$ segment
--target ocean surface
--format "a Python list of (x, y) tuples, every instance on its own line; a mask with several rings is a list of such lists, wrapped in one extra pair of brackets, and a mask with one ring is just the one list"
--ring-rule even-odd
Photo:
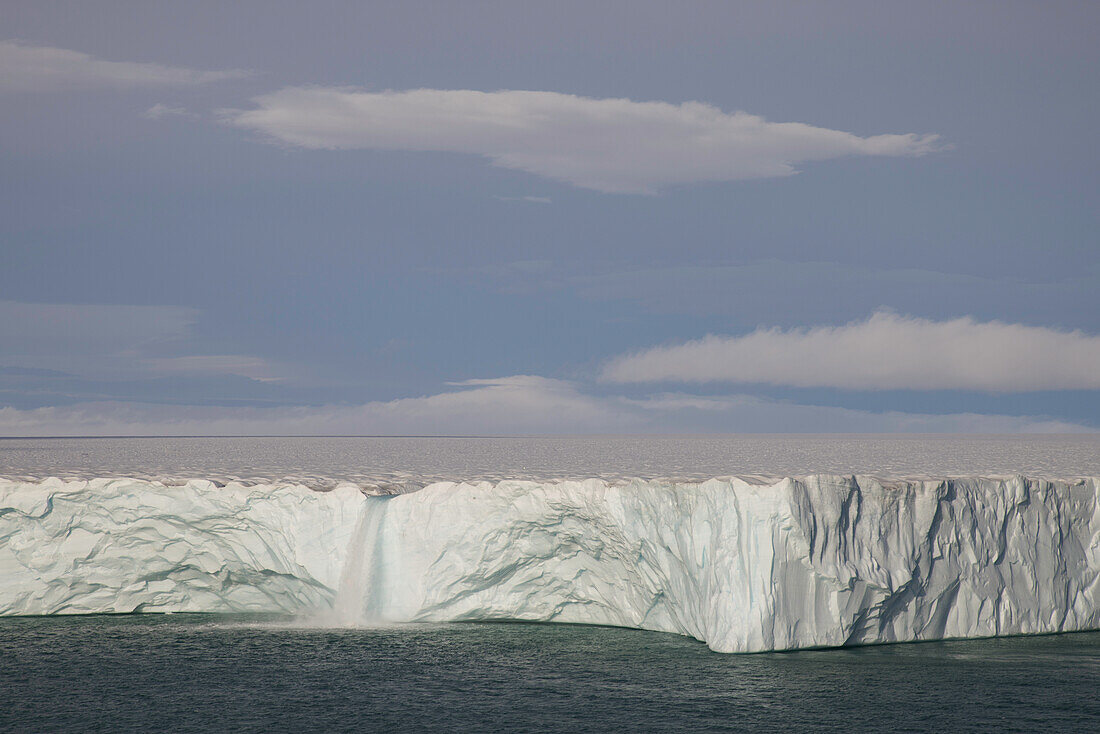
[[(690, 637), (611, 627), (516, 623), (440, 623), (333, 629), (310, 618), (277, 615), (131, 614), (0, 618), (0, 731), (655, 731), (686, 730), (1099, 731), (1100, 721), (1100, 633), (918, 643), (746, 655), (718, 655)], [(20, 481), (130, 477), (172, 484), (194, 479), (262, 485), (293, 483), (323, 490), (354, 484), (371, 493), (403, 493), (439, 481), (525, 479), (543, 482), (574, 479), (695, 481), (728, 476), (771, 478), (822, 473), (897, 478), (1024, 475), (1051, 478), (1100, 477), (1100, 436), (751, 436), (687, 437), (0, 439), (0, 477)]]
[(181, 615), (0, 618), (0, 730), (28, 732), (115, 731), (380, 731), (916, 731), (1095, 732), (1100, 721), (1100, 633), (890, 645), (844, 649), (724, 656), (682, 636), (615, 628), (511, 623), (485, 624), (411, 625), (386, 629), (332, 630), (297, 628), (289, 620)]

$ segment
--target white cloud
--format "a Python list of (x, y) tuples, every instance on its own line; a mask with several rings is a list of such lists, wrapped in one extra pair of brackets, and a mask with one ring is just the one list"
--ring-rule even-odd
[(760, 383), (801, 387), (833, 387), (847, 389), (956, 389), (998, 392), (1070, 389), (1100, 389), (1100, 337), (1079, 332), (998, 322), (978, 322), (968, 317), (938, 322), (880, 311), (866, 320), (836, 327), (826, 326), (794, 330), (762, 329), (741, 337), (713, 336), (679, 345), (658, 347), (612, 360), (602, 371), (604, 381), (631, 383), (660, 381)]
[(574, 383), (534, 376), (515, 376), (496, 379), (466, 381), (446, 393), (352, 406), (254, 408), (164, 405), (106, 402), (31, 409), (0, 408), (0, 436), (72, 435), (507, 435), (540, 434), (720, 432), (976, 432), (980, 433), (1067, 432), (1090, 430), (1081, 425), (1039, 418), (972, 414), (930, 415), (894, 412), (878, 413), (832, 407), (802, 405), (744, 395), (708, 396), (665, 394), (638, 399), (587, 394)]
[(917, 156), (937, 149), (936, 135), (893, 134), (865, 137), (799, 123), (776, 123), (742, 112), (728, 113), (705, 103), (636, 102), (628, 99), (597, 99), (545, 91), (408, 90), (375, 93), (346, 88), (302, 87), (286, 88), (254, 98), (255, 109), (225, 111), (228, 123), (262, 133), (278, 142), (313, 149), (361, 149), (458, 152), (486, 156), (497, 166), (520, 170), (590, 189), (622, 193), (651, 193), (663, 186), (693, 182), (724, 181), (785, 176), (794, 173), (798, 164), (853, 155)]
[(57, 91), (99, 88), (122, 88), (173, 86), (190, 86), (244, 77), (251, 74), (243, 70), (206, 71), (148, 63), (108, 61), (77, 51), (52, 47), (31, 45), (15, 41), (0, 41), (0, 91)]

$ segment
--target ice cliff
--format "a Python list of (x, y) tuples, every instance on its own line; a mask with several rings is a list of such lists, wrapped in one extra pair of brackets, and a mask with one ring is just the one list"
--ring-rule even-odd
[(440, 484), (394, 497), (366, 497), (350, 486), (325, 493), (298, 486), (217, 487), (207, 481), (172, 487), (139, 480), (0, 482), (0, 615), (148, 611), (272, 611), (319, 615), (328, 623), (512, 619), (616, 625), (687, 634), (726, 652), (1100, 629), (1100, 480), (1060, 481), (973, 478), (917, 482), (883, 482), (861, 477), (814, 476), (763, 485), (734, 480), (686, 484), (643, 482), (613, 487), (603, 482)]

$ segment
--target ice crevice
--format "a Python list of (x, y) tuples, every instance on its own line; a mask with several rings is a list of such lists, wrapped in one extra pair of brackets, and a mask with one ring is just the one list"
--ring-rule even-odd
[(693, 636), (718, 651), (737, 652), (1100, 629), (1100, 479), (1064, 480), (965, 477), (931, 481), (882, 481), (868, 477), (816, 475), (763, 484), (733, 479), (684, 484), (639, 481), (614, 486), (599, 480), (563, 482), (436, 483), (415, 492), (385, 497), (366, 496), (350, 485), (321, 493), (299, 485), (218, 486), (204, 480), (173, 486), (139, 479), (0, 481), (0, 616), (126, 612), (272, 612), (310, 615), (326, 624), (351, 625), (414, 621), (521, 620), (626, 626)]

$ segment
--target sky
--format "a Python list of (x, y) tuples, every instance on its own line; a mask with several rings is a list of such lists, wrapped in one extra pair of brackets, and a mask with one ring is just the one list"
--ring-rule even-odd
[(292, 434), (421, 435), (764, 432), (1056, 432), (1100, 430), (1100, 149), (1097, 142), (1100, 6), (1092, 2), (706, 2), (189, 2), (57, 2), (8, 3), (0, 18), (0, 436)]

